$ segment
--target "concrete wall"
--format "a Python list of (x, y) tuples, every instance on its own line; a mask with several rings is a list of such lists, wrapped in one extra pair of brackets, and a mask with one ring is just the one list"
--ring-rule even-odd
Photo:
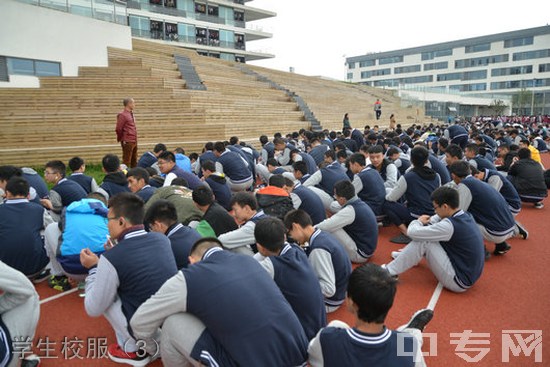
[[(1, 0), (0, 5), (0, 56), (16, 57), (61, 62), (61, 71), (63, 76), (77, 76), (79, 66), (108, 66), (107, 46), (127, 49), (131, 49), (131, 31), (129, 27), (32, 5), (25, 4), (10, 0)], [(10, 76), (10, 82), (0, 82), (0, 87), (38, 87), (38, 78), (32, 77)]]

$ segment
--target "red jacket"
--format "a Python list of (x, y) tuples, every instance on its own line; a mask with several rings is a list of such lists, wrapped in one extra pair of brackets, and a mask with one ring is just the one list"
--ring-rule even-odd
[(117, 115), (116, 133), (117, 135), (117, 141), (119, 142), (123, 141), (128, 142), (137, 142), (137, 132), (134, 117), (132, 112), (124, 110)]

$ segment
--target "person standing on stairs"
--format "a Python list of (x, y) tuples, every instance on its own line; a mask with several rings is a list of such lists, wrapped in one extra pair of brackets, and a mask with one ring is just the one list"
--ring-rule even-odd
[(123, 158), (123, 162), (127, 167), (132, 168), (137, 167), (137, 131), (133, 112), (135, 104), (133, 98), (125, 98), (123, 101), (124, 109), (117, 116), (116, 132), (117, 138), (117, 142), (121, 143)]

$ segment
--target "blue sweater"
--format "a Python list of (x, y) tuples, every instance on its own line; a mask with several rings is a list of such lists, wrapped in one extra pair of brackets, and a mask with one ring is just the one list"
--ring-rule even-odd
[(344, 207), (349, 206), (353, 207), (355, 214), (355, 218), (354, 222), (344, 227), (345, 232), (353, 239), (357, 247), (357, 253), (364, 258), (369, 258), (374, 252), (377, 246), (378, 234), (378, 227), (375, 214), (369, 206), (364, 202), (356, 198), (349, 201)]
[(168, 228), (166, 235), (169, 238), (176, 263), (177, 269), (186, 268), (189, 264), (188, 258), (190, 254), (190, 251), (195, 242), (201, 239), (201, 235), (194, 229), (180, 223), (176, 223)]

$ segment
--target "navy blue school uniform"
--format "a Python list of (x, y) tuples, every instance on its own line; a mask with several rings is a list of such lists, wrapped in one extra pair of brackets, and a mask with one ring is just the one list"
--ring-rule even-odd
[(86, 191), (77, 183), (64, 178), (59, 181), (51, 190), (58, 193), (61, 198), (63, 207), (69, 206), (72, 202), (81, 200), (87, 196)]
[(441, 181), (441, 185), (444, 185), (452, 180), (448, 169), (444, 163), (431, 153), (428, 157), (431, 167), (439, 176)]
[(281, 167), (278, 167), (276, 168), (271, 172), (273, 175), (277, 175), (282, 174), (286, 172), (289, 172), (287, 171)]
[(308, 172), (308, 174), (312, 174), (316, 172), (318, 168), (316, 162), (310, 154), (303, 152), (299, 152), (301, 153), (298, 153), (306, 164)]
[(313, 148), (312, 148), (308, 154), (314, 159), (316, 165), (318, 166), (324, 159), (324, 153), (330, 149), (329, 145), (321, 144), (317, 146)]
[(139, 159), (136, 166), (140, 167), (145, 168), (153, 166), (157, 161), (158, 159), (153, 152), (148, 151), (143, 154)]
[(317, 195), (312, 191), (308, 188), (304, 186), (299, 182), (297, 182), (294, 187), (293, 192), (295, 194), (301, 199), (301, 203), (298, 209), (303, 210), (310, 215), (313, 225), (317, 224), (321, 222), (326, 219), (326, 212), (322, 202), (318, 195)]
[(146, 203), (152, 196), (153, 196), (157, 189), (149, 185), (145, 185), (142, 189), (135, 193)]
[(369, 206), (359, 198), (349, 200), (344, 207), (349, 206), (353, 207), (355, 214), (355, 218), (354, 222), (342, 228), (350, 236), (357, 246), (357, 253), (362, 257), (367, 259), (371, 257), (376, 249), (378, 237), (378, 227), (375, 214)]
[(21, 272), (26, 275), (32, 275), (38, 273), (47, 265), (49, 261), (40, 232), (43, 228), (44, 224), (44, 209), (41, 205), (31, 202), (26, 199), (14, 199), (6, 201), (3, 205), (0, 205), (0, 260), (9, 266)]
[(453, 224), (453, 233), (451, 237), (448, 241), (440, 241), (441, 245), (447, 254), (455, 272), (455, 283), (460, 287), (464, 289), (469, 288), (478, 280), (482, 273), (485, 261), (485, 254), (483, 238), (473, 217), (470, 213), (459, 210), (452, 216), (447, 219)]
[(211, 248), (203, 256), (202, 261), (181, 270), (187, 284), (187, 301), (186, 310), (201, 320), (206, 328), (191, 352), (191, 357), (209, 366), (214, 359), (220, 366), (263, 366), (267, 367), (298, 366), (306, 361), (308, 340), (296, 315), (278, 287), (261, 265), (254, 259), (217, 248)]
[(345, 168), (342, 167), (339, 162), (334, 162), (321, 169), (322, 176), (322, 180), (319, 184), (319, 188), (320, 188), (332, 197), (334, 194), (334, 187), (336, 183), (342, 180), (350, 181), (348, 176), (347, 176)]
[(184, 178), (188, 183), (188, 188), (192, 190), (196, 190), (195, 189), (203, 184), (202, 182), (197, 176), (190, 172), (186, 171), (179, 167), (180, 166), (175, 165), (171, 171), (169, 172), (174, 174), (178, 177)]
[(478, 154), (472, 159), (476, 162), (478, 171), (481, 171), (485, 169), (496, 170), (496, 168), (493, 163), (486, 158)]
[(450, 144), (454, 144), (458, 145), (463, 149), (464, 149), (468, 141), (468, 133), (464, 127), (455, 124), (448, 127), (447, 129), (449, 136), (450, 141), (449, 142)]
[(329, 233), (321, 230), (316, 230), (309, 239), (309, 246), (305, 249), (308, 256), (315, 250), (320, 249), (326, 251), (330, 254), (335, 276), (335, 286), (336, 290), (333, 296), (325, 299), (325, 305), (329, 307), (337, 307), (344, 303), (346, 295), (349, 277), (352, 270), (351, 263), (347, 254), (343, 247), (338, 241), (338, 240)]
[(355, 141), (358, 148), (365, 144), (363, 134), (360, 130), (356, 129), (353, 129), (351, 133), (351, 139), (353, 139)]
[(494, 176), (498, 176), (502, 182), (502, 186), (499, 192), (504, 198), (508, 204), (510, 209), (513, 214), (518, 214), (521, 210), (521, 200), (519, 194), (516, 189), (507, 177), (504, 176), (495, 170), (485, 169), (485, 175), (483, 181), (488, 182), (490, 178)]
[[(470, 191), (473, 199), (467, 209), (468, 212), (471, 213), (477, 223), (481, 224), (491, 234), (495, 236), (504, 236), (514, 231), (516, 226), (515, 221), (506, 201), (500, 193), (486, 183), (476, 179), (470, 175), (463, 179), (461, 183), (465, 185)], [(486, 209), (491, 207), (491, 211)]]
[(415, 341), (411, 334), (390, 330), (384, 327), (384, 331), (380, 334), (369, 334), (362, 332), (355, 328), (349, 328), (327, 327), (321, 331), (319, 337), (322, 350), (323, 366), (328, 367), (339, 367), (343, 366), (350, 367), (380, 366), (397, 367), (413, 367), (415, 364), (413, 354), (413, 350)]
[(357, 174), (357, 176), (361, 181), (363, 188), (357, 195), (360, 199), (369, 205), (369, 206), (376, 215), (382, 215), (382, 207), (385, 201), (386, 192), (385, 189), (384, 182), (377, 170), (370, 167), (367, 167)]
[[(159, 289), (167, 280), (177, 273), (176, 263), (171, 248), (169, 239), (165, 235), (154, 232), (145, 232), (142, 225), (136, 227), (125, 233), (117, 245), (102, 254), (114, 267), (118, 276), (119, 284), (117, 292), (122, 304), (122, 311), (129, 323), (137, 308)], [(95, 271), (96, 267), (89, 272)]]
[(226, 179), (221, 175), (217, 173), (212, 173), (205, 181), (211, 188), (217, 202), (227, 210), (230, 211), (232, 206), (230, 204), (231, 200), (231, 190), (228, 184)]
[(73, 181), (77, 183), (85, 190), (87, 194), (91, 193), (92, 189), (92, 177), (85, 175), (82, 173), (74, 173), (67, 177), (67, 179)]
[[(23, 172), (23, 176), (27, 181), (31, 187), (35, 189), (38, 199), (44, 198), (47, 198), (49, 194), (48, 188), (41, 176), (37, 174), (34, 170), (25, 167), (22, 168)], [(37, 203), (40, 203), (39, 199)]]
[(180, 223), (176, 223), (169, 227), (166, 232), (166, 236), (169, 238), (176, 263), (177, 269), (188, 267), (189, 263), (188, 257), (189, 257), (191, 249), (195, 242), (202, 238), (200, 234), (194, 229)]
[(417, 217), (426, 214), (431, 215), (435, 214), (431, 198), (431, 194), (439, 187), (441, 186), (441, 181), (440, 176), (436, 173), (432, 176), (422, 177), (413, 169), (405, 174), (404, 177), (407, 183), (407, 189), (405, 195), (407, 202), (407, 207), (411, 214)]
[(312, 339), (322, 327), (326, 326), (326, 313), (322, 294), (318, 280), (308, 260), (307, 256), (302, 249), (295, 245), (286, 244), (283, 248), (278, 256), (270, 256), (269, 258), (273, 266), (274, 273), (273, 278), (299, 319), (308, 340)]
[(227, 150), (217, 159), (217, 163), (219, 163), (222, 165), (224, 174), (234, 183), (239, 183), (248, 181), (252, 176), (251, 172), (249, 169), (248, 164), (243, 161), (240, 154)]
[(123, 172), (116, 172), (114, 173), (110, 173), (106, 174), (102, 183), (100, 186), (109, 196), (110, 198), (119, 193), (124, 192), (130, 192), (128, 185), (127, 179)]

